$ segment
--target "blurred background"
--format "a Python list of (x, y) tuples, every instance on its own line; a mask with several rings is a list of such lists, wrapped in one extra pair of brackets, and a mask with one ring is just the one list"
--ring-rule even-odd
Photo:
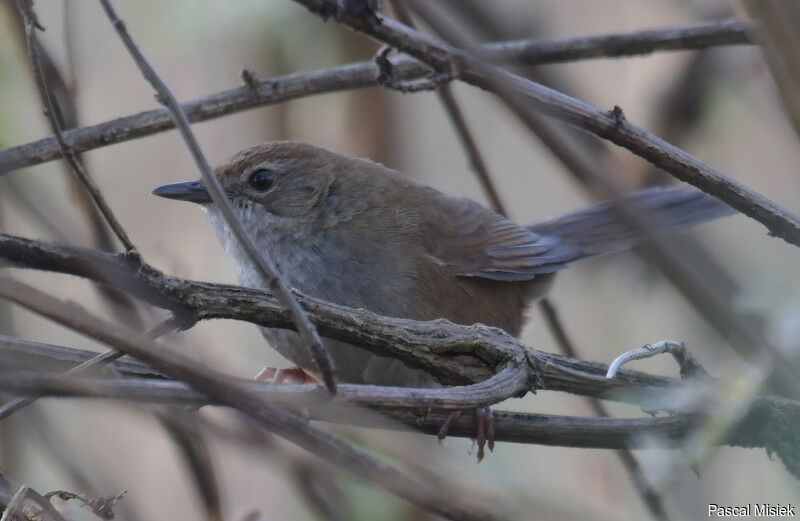
[[(623, 107), (626, 117), (796, 213), (800, 213), (800, 148), (764, 59), (754, 46), (731, 46), (699, 52), (672, 52), (625, 59), (604, 59), (523, 69), (543, 82), (602, 108)], [(178, 449), (145, 408), (97, 401), (43, 400), (0, 423), (0, 465), (8, 475), (41, 491), (63, 489), (107, 496), (128, 490), (117, 511), (121, 519), (200, 519), (206, 514)], [(144, 0), (116, 3), (120, 16), (179, 100), (188, 100), (241, 85), (240, 73), (246, 67), (264, 78), (372, 58), (378, 45), (331, 22), (325, 24), (294, 3), (280, 0)], [(207, 157), (215, 164), (249, 145), (280, 138), (307, 141), (341, 153), (372, 158), (447, 193), (487, 201), (435, 93), (404, 94), (371, 88), (290, 101), (193, 125)], [(525, 507), (531, 519), (646, 519), (648, 515), (614, 452), (501, 443), (480, 466), (468, 454), (469, 440), (449, 438), (442, 447), (430, 436), (324, 425), (373, 450), (448, 469), (481, 490)], [(736, 375), (745, 364), (672, 285), (632, 252), (576, 264), (559, 276), (551, 296), (583, 358), (607, 363), (623, 351), (666, 338), (682, 339), (714, 376)], [(150, 196), (150, 190), (160, 184), (199, 177), (179, 134), (171, 131), (85, 153), (86, 164), (146, 261), (170, 274), (193, 279), (235, 283), (237, 274), (198, 207)], [(74, 96), (77, 122), (82, 127), (159, 106), (95, 1), (85, 0), (49, 1), (35, 5), (45, 31), (40, 38)], [(706, 275), (724, 286), (735, 309), (758, 319), (775, 343), (795, 346), (800, 332), (800, 283), (794, 275), (800, 253), (748, 218), (737, 216), (699, 227), (692, 235), (715, 259)], [(511, 217), (524, 225), (576, 209), (593, 200), (561, 164), (494, 96), (460, 83), (454, 89)], [(573, 36), (663, 27), (744, 14), (727, 1), (609, 0), (495, 0), (493, 10), (506, 37)], [(212, 434), (206, 438), (218, 477), (225, 519), (239, 519), (252, 508), (275, 520), (326, 519), (303, 497), (302, 472), (292, 466), (303, 457), (290, 445), (276, 440), (277, 449), (261, 450)], [(676, 520), (706, 517), (708, 504), (784, 503), (798, 497), (797, 485), (778, 460), (770, 460), (763, 450), (719, 448), (699, 468), (699, 479), (688, 465), (663, 491), (666, 507)], [(1, 231), (32, 238), (95, 246), (93, 234), (68, 182), (64, 164), (52, 162), (0, 176)], [(0, 15), (0, 148), (50, 136), (33, 81), (13, 2), (5, 0)], [(250, 324), (211, 320), (170, 338), (171, 344), (218, 369), (249, 378), (264, 366), (289, 367)], [(631, 189), (668, 181), (637, 157), (555, 122), (553, 126), (574, 142), (594, 163)], [(348, 504), (348, 519), (410, 520), (427, 518), (407, 503), (329, 468)], [(23, 311), (0, 303), (0, 333), (98, 351), (105, 348)], [(113, 317), (89, 283), (65, 276), (14, 270), (14, 276)], [(504, 403), (498, 408), (568, 415), (592, 415), (586, 400), (565, 394), (544, 392)], [(557, 353), (557, 347), (534, 306), (522, 340), (528, 345)], [(635, 364), (637, 369), (673, 376), (677, 373), (671, 358), (663, 357)], [(494, 37), (486, 27), (457, 21), (465, 37), (476, 42)], [(659, 465), (673, 453), (659, 450), (636, 453), (645, 468)], [(642, 416), (637, 408), (611, 403), (615, 416)], [(219, 410), (201, 412), (222, 422), (232, 417)]]

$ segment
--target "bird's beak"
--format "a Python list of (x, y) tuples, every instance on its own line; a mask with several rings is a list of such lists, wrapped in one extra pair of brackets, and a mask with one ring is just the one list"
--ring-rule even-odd
[(213, 202), (207, 190), (200, 180), (190, 181), (164, 185), (154, 189), (151, 194), (170, 199), (185, 201), (201, 204), (207, 204)]

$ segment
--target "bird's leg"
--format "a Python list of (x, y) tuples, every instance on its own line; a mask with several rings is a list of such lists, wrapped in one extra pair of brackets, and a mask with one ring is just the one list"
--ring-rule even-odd
[[(495, 438), (493, 420), (493, 415), (491, 407), (475, 408), (475, 418), (476, 434), (475, 441), (477, 445), (477, 456), (478, 462), (482, 461), (485, 455), (484, 448), (488, 446), (489, 450), (493, 451), (495, 442)], [(462, 416), (462, 411), (455, 411), (448, 415), (439, 430), (438, 434), (438, 438), (440, 442), (446, 438), (449, 428)]]
[(265, 367), (256, 375), (255, 380), (260, 381), (270, 381), (275, 384), (280, 384), (284, 383), (293, 384), (316, 383), (320, 382), (316, 377), (308, 373), (303, 369), (299, 367), (281, 369), (277, 369), (272, 367)]

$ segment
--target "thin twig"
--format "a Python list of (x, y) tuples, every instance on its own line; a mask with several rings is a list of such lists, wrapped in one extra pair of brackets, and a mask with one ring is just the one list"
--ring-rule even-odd
[[(244, 86), (216, 93), (181, 104), (190, 122), (206, 121), (241, 111), (313, 95), (375, 86), (378, 70), (373, 61), (365, 61), (317, 71), (283, 76), (259, 82), (254, 87)], [(750, 24), (733, 20), (724, 20), (691, 26), (590, 37), (547, 39), (528, 39), (488, 44), (479, 47), (480, 52), (489, 55), (494, 60), (517, 63), (521, 60), (530, 65), (548, 63), (552, 60), (559, 61), (559, 56), (545, 50), (556, 46), (568, 50), (576, 46), (583, 46), (586, 50), (583, 58), (605, 57), (605, 40), (626, 39), (641, 42), (629, 50), (634, 54), (648, 38), (661, 40), (665, 49), (701, 48), (707, 45), (726, 45), (748, 43), (747, 30), (751, 28)], [(154, 134), (175, 128), (174, 121), (168, 109), (160, 108), (94, 125), (65, 131), (65, 140), (74, 152), (82, 152)], [(19, 168), (47, 162), (60, 157), (58, 145), (52, 137), (0, 150), (0, 174)], [(429, 69), (415, 60), (403, 56), (392, 60), (395, 68), (403, 79), (413, 79), (428, 73)], [(697, 40), (685, 40), (686, 35), (693, 33), (707, 35)], [(688, 47), (673, 47), (675, 41), (687, 42)], [(593, 45), (586, 45), (587, 38), (597, 38)], [(616, 56), (630, 55), (621, 53)]]
[[(465, 119), (462, 111), (454, 96), (452, 89), (449, 84), (444, 84), (437, 90), (437, 94), (444, 107), (465, 152), (485, 194), (492, 208), (504, 216), (508, 215), (507, 210), (501, 198), (475, 139)], [(399, 20), (409, 26), (415, 27), (410, 15), (402, 1), (398, 0), (392, 0), (391, 4)]]
[[(446, 411), (476, 409), (497, 403), (510, 397), (506, 391), (514, 385), (503, 383), (504, 376), (514, 377), (513, 370), (500, 371), (494, 381), (465, 386), (457, 386), (438, 389), (416, 389), (408, 387), (391, 387), (349, 384), (341, 384), (344, 394), (333, 396), (324, 388), (315, 384), (279, 385), (235, 378), (236, 384), (255, 392), (274, 403), (285, 405), (299, 412), (306, 408), (312, 410), (333, 408), (340, 412), (347, 409), (341, 406), (348, 404), (362, 405), (380, 411), (401, 410), (425, 411), (429, 410)], [(54, 390), (78, 396), (105, 396), (119, 398), (127, 393), (127, 399), (144, 402), (196, 406), (210, 403), (203, 396), (192, 391), (181, 382), (171, 381), (162, 376), (157, 378), (136, 376), (109, 379), (98, 377), (78, 378), (63, 374), (38, 373), (24, 370), (6, 370), (0, 376), (6, 390), (20, 389), (27, 396)], [(337, 414), (332, 410), (328, 410), (331, 416)]]
[[(113, 350), (98, 354), (91, 358), (82, 362), (66, 371), (63, 375), (68, 376), (80, 374), (89, 368), (107, 364), (118, 359), (124, 355), (124, 353), (116, 350)], [(36, 397), (20, 397), (12, 400), (0, 406), (0, 420), (4, 419), (25, 407), (36, 401)], [(171, 317), (159, 324), (143, 335), (147, 339), (154, 340), (165, 334), (180, 328), (184, 324)]]
[[(616, 454), (629, 475), (630, 479), (645, 505), (656, 519), (665, 520), (671, 519), (665, 508), (663, 497), (648, 481), (638, 461), (630, 451), (625, 449), (617, 449)], [(555, 307), (548, 298), (544, 298), (538, 304), (547, 325), (554, 337), (561, 353), (568, 357), (579, 358), (579, 354), (574, 344), (567, 333)], [(597, 416), (603, 418), (611, 416), (605, 405), (596, 397), (587, 397), (587, 402)]]
[[(67, 521), (52, 505), (49, 500), (38, 493), (27, 485), (23, 485), (14, 496), (6, 508), (0, 521), (16, 521), (34, 519), (40, 519), (44, 521)], [(39, 509), (33, 512), (26, 512), (25, 506), (30, 503), (36, 505)]]
[(686, 348), (683, 342), (679, 342), (674, 340), (663, 340), (661, 341), (646, 345), (641, 348), (626, 352), (614, 359), (611, 363), (606, 374), (606, 378), (614, 378), (619, 371), (621, 367), (634, 360), (646, 359), (660, 354), (667, 353), (671, 355), (678, 364), (680, 369), (681, 378), (695, 378), (708, 376), (708, 374), (698, 361)]
[[(705, 22), (680, 27), (581, 37), (568, 37), (541, 39), (536, 47), (527, 47), (525, 52), (518, 54), (517, 65), (535, 65), (545, 63), (559, 63), (597, 58), (630, 57), (662, 51), (698, 50), (723, 45), (752, 43), (748, 33), (755, 32), (755, 26), (750, 22), (730, 19)], [(510, 42), (504, 49), (522, 44)], [(491, 58), (493, 51), (491, 45), (487, 57)]]
[(315, 328), (292, 295), (288, 285), (266, 253), (259, 250), (244, 228), (218, 179), (205, 157), (192, 131), (185, 113), (173, 94), (142, 53), (128, 32), (123, 21), (119, 19), (109, 0), (99, 0), (102, 7), (137, 66), (171, 112), (177, 126), (200, 172), (205, 185), (215, 205), (222, 214), (247, 256), (269, 287), (292, 316), (305, 348), (328, 389), (335, 394), (336, 387), (334, 363), (322, 342)]
[(136, 249), (126, 232), (113, 213), (96, 184), (85, 168), (82, 162), (66, 142), (61, 124), (63, 117), (58, 103), (49, 86), (40, 61), (40, 45), (35, 31), (42, 29), (34, 14), (31, 0), (16, 0), (17, 7), (24, 18), (28, 51), (38, 90), (60, 154), (66, 160), (75, 176), (83, 186), (120, 242), (128, 253), (135, 253)]

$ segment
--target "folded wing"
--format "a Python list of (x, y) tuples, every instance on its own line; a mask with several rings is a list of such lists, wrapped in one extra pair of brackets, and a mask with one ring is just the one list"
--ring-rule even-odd
[(425, 242), (427, 251), (434, 261), (457, 276), (481, 278), (500, 281), (518, 281), (531, 280), (537, 275), (554, 272), (564, 268), (566, 263), (582, 256), (580, 248), (565, 243), (556, 237), (537, 233), (527, 228), (520, 226), (468, 199), (446, 197), (436, 193), (440, 197), (444, 197), (446, 204), (430, 204), (426, 220)]

